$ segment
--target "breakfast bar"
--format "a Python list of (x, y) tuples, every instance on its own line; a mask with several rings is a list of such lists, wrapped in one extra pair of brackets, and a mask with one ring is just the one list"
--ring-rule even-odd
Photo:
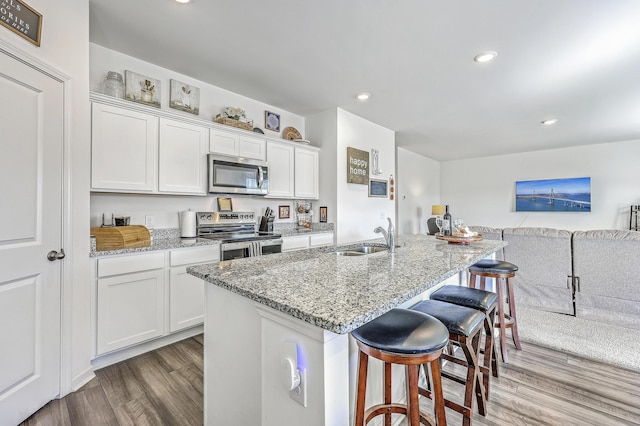
[[(350, 338), (350, 332), (395, 307), (407, 307), (422, 299), (440, 283), (458, 281), (460, 272), (481, 259), (489, 257), (507, 243), (488, 239), (467, 245), (452, 244), (424, 235), (400, 235), (394, 253), (385, 250), (364, 255), (347, 255), (343, 252), (361, 248), (365, 243), (257, 257), (189, 267), (187, 272), (213, 285), (206, 285), (205, 352), (205, 425), (245, 424), (278, 425), (350, 425), (353, 420), (356, 351)], [(377, 241), (366, 246), (385, 246)], [(376, 382), (370, 389), (376, 394)], [(370, 374), (376, 374), (374, 365)]]

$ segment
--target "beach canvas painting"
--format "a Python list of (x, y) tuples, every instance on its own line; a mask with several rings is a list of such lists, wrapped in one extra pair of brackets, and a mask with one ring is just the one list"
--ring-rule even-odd
[(551, 179), (547, 180), (519, 181), (516, 182), (516, 211), (572, 212), (591, 212), (591, 190), (590, 177), (583, 177), (581, 178)]

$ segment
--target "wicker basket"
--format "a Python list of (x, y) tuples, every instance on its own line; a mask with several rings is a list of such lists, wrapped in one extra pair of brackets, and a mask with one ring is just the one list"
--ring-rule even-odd
[(247, 130), (251, 131), (253, 128), (253, 121), (244, 122), (227, 117), (223, 117), (219, 114), (215, 117), (214, 121), (221, 124), (230, 126)]

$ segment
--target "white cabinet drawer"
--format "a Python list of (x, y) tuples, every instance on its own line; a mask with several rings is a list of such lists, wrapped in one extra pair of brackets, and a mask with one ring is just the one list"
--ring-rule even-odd
[(312, 247), (329, 246), (334, 244), (334, 233), (322, 233), (320, 234), (314, 234), (310, 235), (310, 246)]
[(164, 268), (164, 252), (155, 252), (136, 255), (128, 255), (110, 258), (98, 259), (97, 271), (98, 277), (104, 277), (114, 275)]
[(309, 248), (309, 235), (304, 235), (306, 236), (302, 236), (284, 237), (281, 239), (283, 240), (282, 247), (282, 251), (288, 251), (305, 249)]
[(170, 267), (197, 263), (201, 263), (218, 261), (220, 258), (220, 246), (218, 244), (210, 246), (197, 248), (193, 248), (174, 250), (170, 250)]

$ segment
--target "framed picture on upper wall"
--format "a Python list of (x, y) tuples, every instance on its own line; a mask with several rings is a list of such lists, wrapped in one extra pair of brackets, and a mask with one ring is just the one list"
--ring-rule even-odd
[(173, 79), (170, 79), (170, 100), (169, 107), (197, 115), (199, 114), (200, 89)]
[(145, 76), (131, 71), (125, 70), (125, 98), (128, 100), (160, 108), (161, 82), (160, 80)]
[(525, 181), (516, 181), (516, 211), (561, 212), (591, 212), (591, 190), (590, 177), (582, 177), (580, 178), (572, 178)]
[(280, 131), (280, 115), (269, 111), (265, 111), (265, 127), (266, 129), (278, 132)]

